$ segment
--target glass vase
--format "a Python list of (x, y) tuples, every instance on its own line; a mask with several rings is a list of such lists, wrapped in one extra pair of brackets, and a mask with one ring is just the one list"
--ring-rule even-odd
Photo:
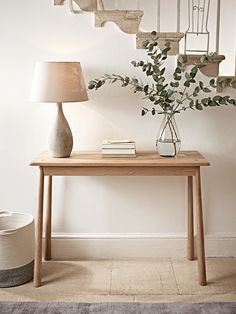
[(173, 157), (177, 155), (180, 151), (181, 143), (179, 132), (175, 119), (175, 114), (173, 113), (164, 113), (164, 117), (159, 131), (156, 143), (156, 147), (158, 152), (161, 156), (169, 157)]

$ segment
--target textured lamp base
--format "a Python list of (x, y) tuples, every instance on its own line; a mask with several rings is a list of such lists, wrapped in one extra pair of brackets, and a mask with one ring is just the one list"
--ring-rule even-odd
[(57, 103), (58, 112), (57, 113), (51, 133), (49, 143), (49, 152), (52, 157), (62, 158), (65, 157), (69, 157), (72, 151), (73, 145), (73, 138), (71, 130), (69, 125), (64, 115), (62, 107), (62, 103)]

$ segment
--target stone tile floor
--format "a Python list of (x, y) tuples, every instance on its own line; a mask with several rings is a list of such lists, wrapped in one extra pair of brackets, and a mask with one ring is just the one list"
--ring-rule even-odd
[(104, 302), (129, 302), (133, 301), (142, 302), (171, 302), (194, 301), (198, 302), (205, 301), (236, 301), (236, 258), (207, 259), (207, 275), (208, 285), (204, 287), (198, 286), (197, 275), (197, 261), (190, 262), (185, 259), (179, 259), (165, 258), (163, 259), (132, 259), (110, 260), (51, 261), (43, 263), (43, 281), (42, 286), (38, 288), (34, 288), (32, 282), (18, 287), (0, 289), (0, 301), (37, 301), (41, 300), (50, 301)]

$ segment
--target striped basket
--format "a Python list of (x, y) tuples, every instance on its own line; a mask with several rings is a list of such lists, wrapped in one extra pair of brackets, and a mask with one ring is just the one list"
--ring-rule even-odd
[(0, 288), (18, 286), (32, 280), (33, 276), (34, 256), (34, 219), (31, 215), (22, 213), (8, 212), (0, 212)]

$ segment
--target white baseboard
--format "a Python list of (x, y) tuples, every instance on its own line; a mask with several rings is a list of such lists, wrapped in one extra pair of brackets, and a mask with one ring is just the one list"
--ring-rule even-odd
[[(138, 257), (143, 258), (148, 257), (152, 258), (159, 257), (186, 257), (186, 243), (187, 245), (186, 235), (182, 234), (132, 234), (116, 234), (112, 233), (110, 234), (53, 234), (52, 241), (52, 252), (53, 258), (60, 259), (81, 259), (89, 258), (94, 259), (113, 258), (125, 258)], [(205, 236), (206, 257), (236, 257), (236, 233), (231, 234), (221, 234)]]

